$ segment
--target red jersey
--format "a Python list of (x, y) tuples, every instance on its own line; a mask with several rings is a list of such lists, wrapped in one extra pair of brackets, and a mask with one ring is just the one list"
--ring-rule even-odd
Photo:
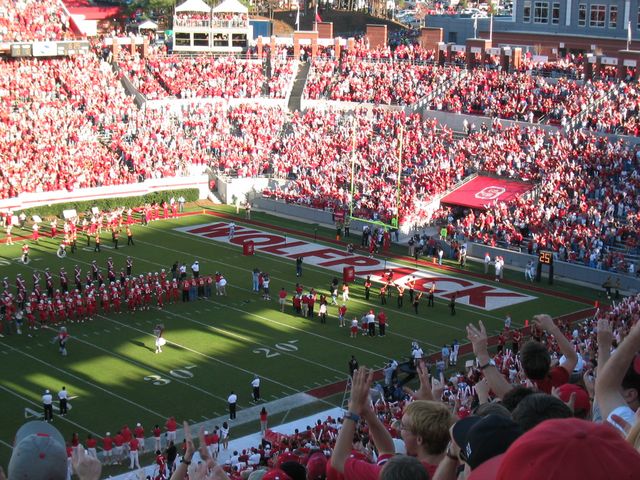
[(139, 447), (139, 442), (134, 436), (129, 442), (129, 446), (131, 451), (137, 451)]
[(107, 436), (103, 438), (103, 450), (108, 451), (112, 450), (113, 444), (113, 439), (109, 436)]
[(175, 432), (177, 428), (177, 423), (173, 417), (170, 417), (165, 424), (165, 428), (170, 432)]

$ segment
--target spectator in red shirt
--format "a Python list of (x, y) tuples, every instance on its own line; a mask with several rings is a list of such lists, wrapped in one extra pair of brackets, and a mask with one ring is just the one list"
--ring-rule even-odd
[[(550, 316), (545, 314), (540, 314), (533, 317), (533, 324), (543, 329), (554, 338), (560, 351), (565, 357), (564, 363), (557, 367), (551, 368), (551, 359), (548, 349), (541, 343), (532, 339), (524, 345), (520, 354), (521, 363), (525, 374), (537, 387), (540, 392), (551, 393), (552, 388), (568, 383), (570, 375), (578, 362), (578, 357), (574, 348), (563, 334)], [(495, 362), (489, 355), (487, 347), (487, 332), (481, 321), (478, 328), (470, 324), (467, 328), (468, 338), (471, 342), (481, 370), (488, 382), (492, 390), (498, 398), (503, 398), (513, 387), (502, 374)]]
[(130, 464), (129, 469), (132, 470), (135, 468), (140, 469), (139, 456), (139, 443), (137, 438), (132, 437), (129, 443), (129, 448)]
[(162, 450), (161, 449), (161, 430), (158, 424), (156, 424), (153, 429), (152, 434), (153, 432), (154, 442), (154, 451)]
[(124, 439), (120, 430), (114, 437), (114, 450), (113, 448), (114, 463), (118, 464), (122, 462), (124, 458)]
[(167, 431), (167, 443), (176, 441), (176, 437), (177, 423), (174, 417), (169, 417), (165, 424), (165, 428)]
[(87, 436), (86, 443), (86, 447), (89, 455), (97, 459), (97, 449), (96, 451), (97, 444), (97, 440), (89, 433)]

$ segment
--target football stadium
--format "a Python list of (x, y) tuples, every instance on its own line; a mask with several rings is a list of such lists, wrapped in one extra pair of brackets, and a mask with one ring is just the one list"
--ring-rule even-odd
[[(0, 351), (3, 367), (0, 385), (0, 464), (7, 479), (276, 479), (285, 480), (609, 478), (634, 479), (640, 470), (640, 319), (638, 264), (640, 127), (636, 30), (632, 5), (574, 5), (573, 10), (542, 1), (506, 2), (404, 2), (392, 7), (376, 2), (269, 4), (191, 0), (164, 8), (145, 2), (98, 4), (81, 0), (12, 0), (0, 6), (0, 153)], [(573, 21), (587, 32), (573, 40), (529, 46), (525, 32), (518, 42), (506, 23), (573, 27)], [(473, 33), (466, 40), (443, 42), (456, 29)], [(611, 31), (608, 37), (594, 34), (602, 21)], [(274, 22), (259, 16), (262, 8), (276, 12)]]

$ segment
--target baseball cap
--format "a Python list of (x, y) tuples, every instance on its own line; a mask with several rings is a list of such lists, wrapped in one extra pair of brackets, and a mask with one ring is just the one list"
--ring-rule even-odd
[(306, 480), (306, 468), (301, 464), (297, 461), (287, 461), (289, 462), (280, 463), (279, 468), (289, 476), (293, 480)]
[(509, 447), (522, 433), (521, 427), (512, 420), (501, 415), (491, 414), (484, 417), (474, 416), (469, 416), (456, 422), (452, 429), (452, 435), (455, 442), (460, 446), (462, 458), (468, 463), (472, 470), (479, 466), (484, 462), (506, 451)]
[(311, 455), (308, 461), (306, 467), (307, 471), (306, 480), (323, 480), (326, 476), (326, 471), (327, 459), (323, 453), (318, 452)]
[(280, 454), (277, 459), (277, 466), (281, 466), (283, 463), (288, 462), (298, 462), (300, 461), (300, 457), (294, 453), (290, 452), (285, 452), (281, 454)]
[(269, 470), (262, 478), (262, 480), (292, 480), (290, 476), (286, 474), (283, 470), (277, 468), (275, 469)]
[(558, 387), (558, 393), (561, 400), (566, 403), (569, 402), (571, 394), (575, 393), (574, 411), (584, 411), (589, 412), (591, 407), (589, 396), (585, 389), (577, 385), (567, 383)]
[(540, 478), (540, 472), (544, 472), (544, 477), (549, 479), (580, 480), (587, 478), (614, 478), (618, 480), (635, 479), (640, 469), (640, 455), (614, 428), (607, 424), (600, 424), (573, 418), (547, 420), (529, 431), (513, 443), (504, 456), (496, 478), (502, 480), (517, 478), (521, 480), (532, 480)]
[(8, 469), (8, 478), (15, 480), (36, 480), (40, 479), (47, 480), (65, 480), (67, 476), (67, 453), (64, 438), (57, 429), (48, 423), (41, 421), (31, 421), (20, 427), (16, 433), (13, 450)]

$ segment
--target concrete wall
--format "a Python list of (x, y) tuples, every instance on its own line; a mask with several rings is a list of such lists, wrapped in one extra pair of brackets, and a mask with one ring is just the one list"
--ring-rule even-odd
[[(619, 279), (623, 291), (630, 292), (636, 292), (640, 291), (640, 278), (626, 274), (616, 274), (607, 271), (594, 269), (576, 264), (558, 261), (554, 261), (554, 276), (567, 278), (576, 280), (590, 284), (597, 288), (601, 286), (610, 275), (614, 282)], [(469, 256), (480, 258), (484, 258), (485, 252), (489, 252), (492, 259), (497, 255), (504, 257), (506, 265), (519, 269), (523, 269), (530, 260), (537, 261), (537, 256), (510, 250), (488, 246), (471, 242), (467, 242)], [(542, 275), (542, 282), (546, 284), (548, 276), (548, 270), (546, 266), (543, 266)]]
[[(418, 107), (417, 111), (421, 113), (424, 118), (434, 118), (441, 124), (445, 125), (457, 132), (462, 132), (464, 119), (468, 120), (469, 124), (475, 124), (478, 129), (484, 124), (490, 128), (492, 124), (492, 118), (484, 116), (466, 114), (462, 113), (461, 114), (434, 110), (425, 110), (425, 104), (422, 108)], [(558, 127), (550, 125), (538, 124), (532, 124), (525, 122), (499, 119), (504, 128), (518, 125), (522, 128), (534, 126), (541, 128), (550, 134), (554, 134), (558, 132)]]
[(247, 178), (233, 178), (222, 176), (216, 176), (216, 186), (219, 197), (225, 204), (234, 204), (234, 197), (241, 203), (243, 203), (253, 196), (258, 195), (266, 188), (275, 188), (277, 184), (285, 182), (284, 181), (265, 177)]
[[(265, 198), (261, 196), (255, 196), (251, 203), (261, 210), (270, 213), (274, 213), (279, 215), (302, 220), (309, 223), (316, 223), (330, 226), (335, 224), (332, 214), (332, 212), (310, 208), (300, 205), (288, 203), (282, 201)], [(350, 227), (351, 232), (361, 232), (365, 225), (372, 225), (359, 220), (351, 220)]]

